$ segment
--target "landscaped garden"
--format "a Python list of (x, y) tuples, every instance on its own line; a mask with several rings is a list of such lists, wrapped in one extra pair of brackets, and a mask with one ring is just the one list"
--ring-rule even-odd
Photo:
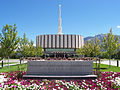
[[(88, 89), (103, 90), (119, 90), (120, 88), (120, 72), (101, 72), (101, 77), (97, 79), (93, 80), (92, 79), (80, 80), (68, 80), (70, 81), (64, 80), (47, 80), (31, 79), (25, 79), (27, 80), (19, 78), (18, 79), (19, 75), (18, 73), (21, 73), (18, 71), (19, 72), (15, 71), (17, 72), (3, 73), (1, 73), (0, 78), (1, 78), (0, 81), (0, 89), (37, 89), (35, 90), (39, 89), (50, 90), (52, 89), (57, 90), (71, 90), (75, 89), (74, 90), (84, 89), (86, 90), (86, 89), (90, 90)], [(22, 73), (25, 74), (26, 74), (26, 72)]]
[[(8, 67), (7, 66), (2, 68), (3, 69), (0, 69), (1, 74), (0, 75), (0, 89), (34, 89), (38, 90), (36, 89), (49, 90), (53, 89), (56, 90), (69, 90), (67, 89), (72, 90), (72, 89), (77, 90), (81, 89), (85, 90), (87, 89), (90, 90), (88, 89), (103, 90), (119, 90), (120, 88), (120, 67), (113, 66), (112, 65), (110, 69), (108, 65), (101, 64), (100, 67), (105, 69), (101, 69), (100, 77), (94, 80), (95, 79), (77, 80), (51, 80), (43, 79), (45, 80), (35, 79), (23, 79), (22, 76), (24, 74), (26, 74), (27, 66), (27, 64), (22, 64), (24, 65), (19, 65), (11, 66), (8, 70)], [(93, 67), (95, 68), (95, 64), (96, 65), (95, 63)]]
[[(2, 68), (0, 68), (0, 89), (6, 89), (19, 90), (23, 89), (27, 90), (32, 89), (53, 90), (51, 89), (58, 90), (78, 90), (80, 89), (87, 90), (91, 89), (96, 90), (120, 90), (120, 67), (112, 66), (111, 63), (110, 59), (114, 57), (119, 58), (120, 52), (119, 48), (120, 46), (119, 39), (118, 37), (113, 35), (112, 32), (112, 30), (109, 31), (111, 32), (106, 35), (105, 36), (101, 42), (96, 36), (93, 41), (91, 41), (87, 40), (84, 45), (84, 46), (78, 49), (77, 50), (76, 52), (78, 56), (85, 56), (80, 58), (76, 60), (79, 60), (88, 60), (86, 57), (93, 57), (96, 61), (100, 62), (100, 58), (105, 58), (109, 59), (109, 65), (106, 65), (98, 63), (97, 65), (94, 63), (93, 67), (96, 68), (96, 65), (98, 69), (94, 69), (94, 74), (97, 74), (99, 78), (95, 79), (90, 79), (70, 80), (49, 80), (43, 79), (45, 80), (35, 79), (24, 79), (22, 76), (27, 73), (26, 72), (27, 68), (27, 64), (23, 64), (19, 65), (9, 66), (10, 63), (3, 63), (5, 64), (3, 65), (8, 64), (8, 67), (6, 66)], [(43, 60), (41, 59), (48, 60), (53, 60), (55, 59), (53, 58), (48, 57), (46, 58), (43, 52), (44, 52), (44, 49), (43, 48), (39, 46), (35, 47), (33, 41), (28, 41), (25, 34), (24, 33), (23, 38), (18, 37), (17, 34), (16, 25), (5, 25), (2, 30), (1, 36), (0, 40), (1, 38), (0, 46), (1, 46), (0, 50), (0, 54), (1, 60), (5, 58), (8, 58), (8, 62), (12, 57), (20, 59), (20, 61), (25, 59), (28, 58), (27, 60), (31, 60), (37, 59), (35, 57), (40, 57), (40, 58), (36, 60)], [(74, 60), (75, 60), (75, 57), (68, 57), (63, 59), (61, 57), (54, 60)], [(35, 58), (32, 59), (27, 57), (33, 57)], [(89, 58), (89, 60), (93, 60), (90, 58)]]

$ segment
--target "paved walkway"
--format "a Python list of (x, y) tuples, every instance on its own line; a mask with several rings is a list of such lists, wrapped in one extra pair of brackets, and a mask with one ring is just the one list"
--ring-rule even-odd
[[(11, 66), (15, 65), (19, 65), (20, 63), (20, 61), (18, 60), (10, 60), (9, 62), (13, 62), (13, 64), (9, 64)], [(27, 63), (27, 61), (22, 61), (21, 64)], [(8, 63), (8, 61), (9, 60), (4, 60), (4, 63)], [(2, 66), (4, 67), (9, 65), (7, 64), (6, 64), (4, 65)], [(2, 62), (1, 60), (0, 63)], [(1, 64), (0, 66), (1, 68)]]
[[(109, 60), (101, 60), (101, 64), (105, 64), (109, 65)], [(116, 66), (117, 66), (117, 60), (111, 60), (111, 65)], [(119, 61), (119, 68), (120, 66), (120, 59)]]

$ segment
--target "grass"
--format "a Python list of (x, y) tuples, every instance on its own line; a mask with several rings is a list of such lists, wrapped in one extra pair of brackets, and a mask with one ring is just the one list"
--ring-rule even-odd
[[(100, 60), (110, 60), (106, 58), (102, 59)], [(120, 59), (109, 59), (112, 60), (120, 60)]]
[[(9, 68), (6, 66), (2, 68), (0, 68), (0, 73), (5, 72), (15, 71), (19, 71), (20, 69), (19, 70), (18, 66), (20, 67), (22, 71), (26, 71), (27, 69), (27, 64), (23, 64), (19, 65), (9, 66), (11, 67)], [(112, 65), (110, 69), (109, 66), (109, 65), (102, 64), (101, 63), (100, 68), (106, 68), (104, 69), (100, 69), (102, 73), (103, 72), (107, 72), (106, 71), (108, 72), (111, 71), (116, 72), (120, 72), (120, 67), (113, 66)], [(96, 64), (94, 62), (93, 67), (93, 68), (97, 67), (95, 66)]]
[[(0, 68), (0, 73), (7, 72), (15, 71), (19, 71), (21, 69), (22, 71), (26, 71), (27, 69), (27, 64), (22, 64), (20, 65), (9, 66), (11, 67), (9, 69), (8, 66), (6, 66), (2, 68)], [(19, 69), (18, 66), (21, 68)]]
[[(101, 73), (102, 72), (108, 71), (107, 72), (111, 71), (116, 72), (120, 72), (120, 67), (112, 66), (112, 64), (110, 69), (109, 66), (109, 65), (104, 64), (100, 64), (100, 68), (106, 68), (104, 69), (100, 69)], [(93, 66), (93, 68), (96, 68), (96, 63), (94, 63)]]
[[(9, 62), (10, 65), (11, 64), (17, 63), (15, 62)], [(3, 64), (4, 65), (8, 64), (9, 63), (4, 63)], [(2, 63), (0, 63), (0, 65), (2, 65)]]

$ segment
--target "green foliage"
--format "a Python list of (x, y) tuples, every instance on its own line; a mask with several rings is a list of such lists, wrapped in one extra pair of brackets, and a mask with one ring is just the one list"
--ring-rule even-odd
[(76, 53), (79, 55), (91, 56), (89, 55), (91, 55), (91, 51), (90, 44), (89, 40), (87, 40), (84, 45), (84, 46), (79, 49), (78, 49)]
[(113, 56), (117, 59), (120, 59), (120, 51), (119, 51)]
[(21, 38), (19, 45), (20, 43), (20, 47), (18, 49), (18, 53), (22, 54), (21, 55), (21, 56), (26, 57), (28, 54), (28, 38), (26, 38), (26, 34), (24, 32), (23, 38)]
[(42, 56), (44, 51), (43, 48), (37, 45), (36, 50), (36, 55), (37, 57)]
[(77, 55), (84, 55), (83, 48), (80, 48), (76, 50)]
[(23, 57), (28, 57), (41, 56), (43, 55), (43, 49), (39, 46), (37, 46), (37, 48), (34, 46), (33, 45), (34, 43), (31, 39), (30, 43), (27, 37), (26, 39), (26, 35), (24, 32), (23, 39), (21, 38), (19, 50), (18, 48), (18, 51), (21, 55)]
[(77, 49), (76, 53), (79, 55), (92, 56), (96, 56), (101, 55), (101, 50), (100, 41), (96, 36), (94, 40), (90, 42), (91, 41), (87, 40), (82, 48)]
[(91, 41), (90, 45), (92, 56), (96, 56), (96, 57), (101, 55), (101, 46), (100, 41), (96, 36), (95, 39), (92, 41)]
[(13, 25), (9, 25), (5, 24), (7, 25), (3, 26), (2, 32), (0, 34), (0, 44), (2, 52), (2, 56), (7, 57), (5, 56), (10, 56), (11, 53), (18, 48), (19, 44), (18, 44), (20, 40), (20, 39), (17, 35), (17, 29), (16, 31), (17, 28), (15, 24), (12, 26)]
[(110, 59), (111, 57), (116, 51), (120, 44), (119, 43), (119, 37), (117, 37), (117, 36), (112, 34), (112, 29), (109, 31), (111, 32), (106, 35), (105, 36), (102, 41), (102, 46), (104, 51), (105, 49), (105, 52), (107, 52)]
[(111, 32), (106, 35), (105, 36), (102, 41), (102, 45), (103, 51), (105, 51), (107, 54), (109, 58), (109, 64), (111, 68), (111, 61), (110, 63), (111, 56), (115, 54), (117, 50), (120, 45), (119, 40), (119, 36), (118, 38), (115, 34), (114, 36), (112, 32), (112, 27), (110, 30), (110, 31)]
[(104, 59), (105, 58), (109, 58), (108, 55), (108, 53), (106, 52), (102, 52), (102, 58)]
[(29, 43), (28, 50), (28, 56), (33, 57), (36, 55), (36, 50), (35, 46), (33, 46), (34, 41), (33, 43), (32, 39)]
[(92, 51), (91, 50), (90, 46), (90, 42), (91, 41), (87, 40), (84, 45), (83, 48), (83, 52), (85, 56), (90, 56)]

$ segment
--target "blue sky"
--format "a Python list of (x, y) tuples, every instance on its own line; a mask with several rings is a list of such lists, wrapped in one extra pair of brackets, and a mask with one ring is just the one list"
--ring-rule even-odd
[(56, 34), (58, 31), (58, 21), (59, 9), (58, 5), (60, 4), (62, 5), (61, 10), (62, 8), (61, 14), (62, 12), (62, 29), (64, 34), (79, 34), (85, 37), (90, 36), (92, 36), (103, 33), (108, 33), (111, 27), (113, 28), (113, 33), (116, 34), (120, 35), (120, 29), (117, 28), (118, 25), (120, 25), (120, 0), (0, 0), (0, 30), (2, 29), (3, 25), (8, 24), (12, 24), (10, 25), (16, 24), (17, 26), (18, 34), (21, 38), (22, 37), (24, 32), (25, 32), (28, 38), (33, 40), (35, 44), (36, 40), (36, 36), (42, 34)]

